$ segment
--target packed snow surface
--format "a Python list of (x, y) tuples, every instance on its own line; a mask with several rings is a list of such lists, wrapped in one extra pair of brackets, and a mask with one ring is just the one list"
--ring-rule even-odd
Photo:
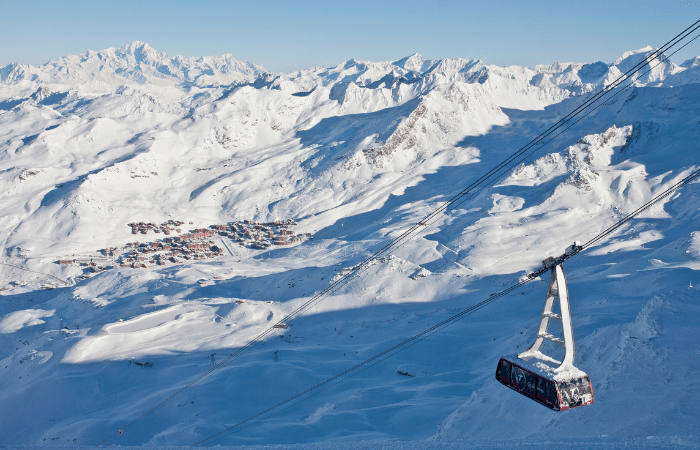
[[(626, 53), (617, 61), (500, 67), (463, 59), (426, 60), (417, 54), (394, 62), (347, 61), (337, 66), (277, 75), (231, 56), (193, 58), (171, 57), (137, 41), (125, 47), (69, 56), (40, 66), (10, 65), (0, 69), (0, 212), (0, 446), (94, 446), (212, 368), (478, 178), (597, 91), (653, 52), (652, 47)], [(700, 356), (700, 184), (694, 182), (634, 219), (615, 234), (565, 263), (576, 344), (576, 365), (592, 378), (595, 404), (555, 413), (500, 385), (494, 377), (498, 357), (526, 350), (534, 339), (548, 283), (539, 279), (384, 361), (263, 420), (253, 420), (205, 445), (305, 448), (602, 448), (614, 445), (641, 448), (697, 448)], [(585, 242), (700, 166), (700, 66), (695, 59), (679, 65), (665, 60), (605, 104), (464, 202), (451, 208), (421, 234), (344, 285), (299, 318), (277, 328), (255, 347), (104, 444), (166, 448), (190, 445), (254, 415), (507, 288), (576, 241)]]

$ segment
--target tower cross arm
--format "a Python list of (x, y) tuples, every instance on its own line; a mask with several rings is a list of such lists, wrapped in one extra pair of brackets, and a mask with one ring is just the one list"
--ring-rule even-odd
[(579, 252), (583, 249), (579, 242), (577, 241), (568, 247), (562, 255), (555, 257), (549, 257), (543, 261), (541, 267), (535, 271), (527, 275), (528, 279), (533, 279), (549, 271), (554, 267), (561, 264), (568, 259)]

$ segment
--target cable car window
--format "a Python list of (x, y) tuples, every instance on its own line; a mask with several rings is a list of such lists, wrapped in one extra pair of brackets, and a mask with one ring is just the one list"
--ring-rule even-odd
[(511, 373), (511, 364), (506, 361), (501, 359), (498, 366), (496, 375), (498, 380), (510, 385)]
[(537, 394), (536, 398), (548, 406), (551, 407), (555, 405), (557, 398), (557, 393), (554, 384), (544, 379), (539, 379), (537, 385)]
[(570, 408), (576, 407), (588, 403), (591, 399), (590, 382), (588, 377), (581, 378), (561, 383), (559, 387), (561, 394), (562, 402), (562, 406), (567, 406)]
[(522, 390), (523, 394), (535, 399), (536, 393), (537, 377), (529, 372), (525, 372), (525, 384)]

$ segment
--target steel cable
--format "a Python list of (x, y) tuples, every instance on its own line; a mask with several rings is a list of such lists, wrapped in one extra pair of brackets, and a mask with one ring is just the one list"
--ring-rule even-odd
[(672, 48), (695, 31), (700, 28), (700, 20), (698, 20), (612, 82), (543, 132), (517, 151), (426, 216), (421, 221), (414, 225), (357, 265), (353, 266), (352, 270), (313, 296), (307, 301), (272, 326), (255, 337), (217, 364), (121, 428), (100, 441), (99, 446), (149, 416), (168, 403), (246, 352), (258, 342), (275, 332), (276, 327), (288, 323), (335, 291), (352, 278), (368, 269), (376, 260), (389, 253), (396, 247), (402, 246), (419, 232), (423, 230), (428, 222), (433, 223), (451, 205), (461, 198), (468, 194), (470, 190), (484, 183), (505, 170), (506, 166), (568, 122), (612, 91), (631, 75), (648, 65), (650, 60), (656, 59), (666, 50)]
[[(621, 89), (615, 92), (612, 96), (585, 113), (582, 117), (575, 121), (543, 143), (540, 148), (533, 150), (509, 166), (508, 169), (509, 170), (521, 163), (535, 152), (551, 142), (597, 110), (608, 103), (618, 95), (632, 87), (637, 80), (635, 79)], [(700, 33), (672, 53), (666, 56), (655, 65), (640, 75), (640, 78), (650, 72), (659, 65), (667, 60), (676, 53), (700, 37)], [(460, 205), (475, 197), (480, 192), (488, 186), (482, 186), (466, 198), (461, 199), (449, 206), (452, 208), (445, 212), (449, 212), (456, 209)]]
[[(459, 313), (454, 315), (367, 359), (279, 403), (243, 420), (191, 445), (196, 446), (222, 436), (226, 433), (258, 418), (262, 420), (290, 408), (285, 408), (265, 417), (261, 417), (299, 398), (291, 407), (312, 397), (300, 398), (322, 387), (327, 386), (314, 395), (324, 391), (390, 357), (406, 348), (431, 335), (436, 333), (478, 310), (518, 289), (536, 278), (527, 277), (506, 289), (490, 296), (486, 299), (465, 309)], [(697, 169), (675, 184), (656, 196), (640, 207), (581, 246), (581, 249), (573, 253), (562, 255), (559, 265), (619, 229), (622, 225), (687, 184), (700, 177), (700, 169)]]

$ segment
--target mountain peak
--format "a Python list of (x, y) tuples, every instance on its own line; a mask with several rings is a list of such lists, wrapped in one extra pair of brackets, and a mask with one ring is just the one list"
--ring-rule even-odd
[(687, 60), (681, 64), (680, 65), (681, 67), (688, 68), (694, 67), (700, 65), (700, 55), (695, 57)]
[(392, 63), (394, 65), (402, 68), (406, 70), (415, 71), (421, 71), (422, 67), (426, 60), (418, 53), (413, 54), (403, 58)]
[(202, 83), (212, 84), (228, 84), (241, 81), (249, 81), (264, 69), (250, 62), (237, 60), (231, 55), (204, 57), (196, 57), (170, 56), (164, 52), (158, 51), (145, 42), (136, 40), (120, 47), (112, 47), (97, 51), (90, 50), (78, 55), (68, 55), (46, 63), (40, 67), (27, 66), (24, 70), (8, 66), (0, 70), (0, 81), (39, 80), (46, 82), (59, 81), (64, 82), (71, 80), (79, 83), (96, 78), (111, 85), (116, 81), (116, 86), (121, 85), (127, 78), (140, 84), (153, 83), (160, 84), (164, 83), (197, 82), (200, 78)]
[(160, 56), (167, 59), (167, 55), (156, 50), (147, 43), (140, 41), (134, 41), (131, 43), (118, 49), (117, 53), (133, 56), (139, 62), (145, 60), (155, 60)]
[(128, 51), (132, 53), (136, 51), (143, 51), (154, 50), (148, 43), (140, 41), (137, 40), (130, 43), (123, 47), (122, 48), (123, 50)]
[(623, 61), (631, 56), (641, 54), (645, 54), (650, 52), (654, 50), (654, 48), (650, 46), (646, 46), (644, 47), (639, 49), (626, 52), (619, 58), (613, 63), (613, 65), (617, 65), (621, 63)]

